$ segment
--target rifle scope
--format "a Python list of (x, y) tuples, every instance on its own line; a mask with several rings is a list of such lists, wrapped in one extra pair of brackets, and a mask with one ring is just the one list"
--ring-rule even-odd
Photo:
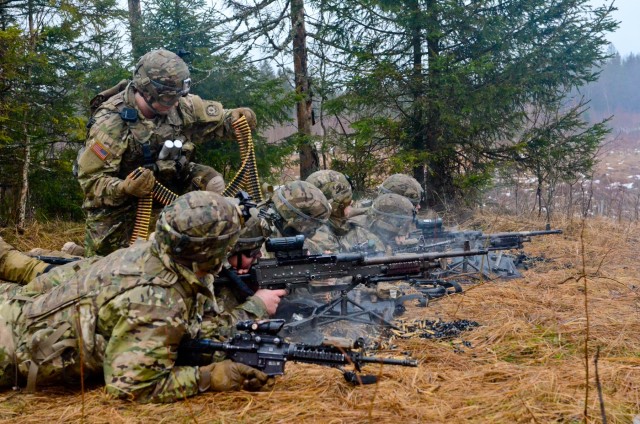
[(304, 235), (297, 235), (293, 237), (268, 238), (265, 243), (266, 250), (269, 252), (282, 252), (299, 251), (303, 249), (305, 239)]

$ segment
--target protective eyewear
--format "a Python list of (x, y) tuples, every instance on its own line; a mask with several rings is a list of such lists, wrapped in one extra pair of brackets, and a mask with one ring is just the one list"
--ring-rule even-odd
[(182, 88), (172, 86), (168, 86), (153, 80), (150, 80), (152, 84), (161, 95), (166, 95), (174, 97), (180, 97), (185, 95), (189, 93), (191, 85), (191, 78), (186, 78), (188, 79), (183, 80), (183, 84)]

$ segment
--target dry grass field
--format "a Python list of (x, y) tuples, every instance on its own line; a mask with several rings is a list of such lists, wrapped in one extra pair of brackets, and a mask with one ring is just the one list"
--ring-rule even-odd
[[(396, 339), (397, 351), (374, 353), (391, 356), (407, 351), (420, 362), (418, 368), (366, 366), (367, 372), (381, 375), (378, 385), (353, 386), (345, 382), (337, 370), (301, 364), (289, 364), (286, 375), (278, 379), (273, 390), (264, 392), (208, 393), (169, 405), (142, 405), (109, 399), (98, 384), (90, 385), (83, 394), (78, 387), (48, 388), (31, 395), (10, 391), (0, 392), (0, 423), (51, 423), (66, 422), (111, 423), (282, 423), (305, 422), (340, 423), (460, 423), (557, 423), (602, 422), (604, 412), (608, 423), (631, 423), (640, 410), (640, 285), (638, 253), (640, 246), (640, 229), (637, 224), (615, 224), (602, 220), (588, 220), (583, 224), (579, 221), (553, 223), (566, 232), (560, 236), (539, 237), (527, 246), (527, 253), (551, 259), (524, 273), (524, 279), (484, 282), (467, 287), (463, 294), (446, 297), (431, 303), (427, 308), (409, 307), (403, 319), (423, 318), (447, 320), (464, 319), (477, 321), (482, 325), (460, 336), (472, 346), (460, 348), (459, 340)], [(2, 236), (24, 249), (35, 247), (59, 248), (68, 239), (80, 240), (83, 231), (77, 226), (54, 222), (37, 225), (18, 241), (10, 231), (1, 232)], [(530, 220), (485, 215), (476, 217), (468, 225), (481, 224), (486, 232), (543, 229), (543, 224)]]

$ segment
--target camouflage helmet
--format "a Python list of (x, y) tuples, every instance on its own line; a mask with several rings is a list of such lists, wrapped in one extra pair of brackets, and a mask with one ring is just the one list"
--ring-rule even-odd
[(133, 84), (136, 89), (148, 97), (164, 106), (173, 106), (180, 98), (189, 92), (191, 83), (190, 73), (186, 63), (176, 54), (164, 49), (151, 50), (140, 58), (135, 68), (133, 75)]
[(369, 222), (373, 231), (382, 236), (384, 242), (389, 242), (397, 236), (408, 235), (415, 216), (415, 210), (413, 205), (406, 197), (393, 193), (381, 194), (374, 200), (372, 205), (368, 212)]
[(244, 226), (240, 232), (239, 237), (231, 251), (232, 254), (241, 252), (250, 251), (261, 248), (261, 247), (266, 239), (271, 236), (271, 232), (266, 222), (260, 218), (253, 216), (246, 221)]
[(379, 194), (394, 193), (409, 199), (413, 205), (418, 205), (423, 197), (424, 190), (418, 181), (414, 178), (408, 175), (402, 174), (394, 174), (385, 179), (384, 181), (379, 187)]
[(325, 223), (331, 214), (331, 206), (322, 192), (312, 184), (305, 181), (301, 181), (297, 180), (286, 184), (275, 191), (271, 199), (277, 212), (284, 222), (284, 230), (289, 230), (299, 234), (303, 234), (309, 236), (313, 235), (318, 228)]
[(331, 205), (332, 209), (331, 217), (344, 217), (344, 209), (352, 203), (352, 191), (351, 186), (344, 174), (331, 170), (320, 170), (311, 174), (306, 180), (321, 190)]
[(171, 204), (165, 207), (159, 217), (156, 227), (155, 239), (161, 253), (166, 253), (177, 262), (192, 265), (194, 269), (209, 270), (222, 263), (238, 238), (240, 227), (240, 216), (236, 206), (219, 194), (206, 191), (193, 191), (179, 197)]

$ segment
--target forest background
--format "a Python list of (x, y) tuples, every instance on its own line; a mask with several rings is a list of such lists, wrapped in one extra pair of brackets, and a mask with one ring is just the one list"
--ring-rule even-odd
[[(559, 210), (586, 216), (601, 213), (638, 220), (640, 197), (632, 184), (608, 186), (606, 202), (597, 198), (598, 159), (640, 132), (640, 92), (629, 88), (640, 84), (640, 55), (619, 56), (605, 36), (616, 29), (613, 5), (594, 6), (587, 0), (487, 0), (469, 1), (447, 0), (293, 0), (217, 1), (210, 4), (200, 0), (130, 0), (125, 8), (114, 0), (4, 0), (0, 2), (0, 225), (22, 227), (26, 219), (82, 219), (82, 195), (72, 172), (73, 160), (85, 140), (90, 98), (130, 76), (133, 65), (144, 52), (160, 46), (183, 54), (191, 69), (194, 94), (222, 102), (226, 108), (249, 106), (258, 114), (257, 157), (262, 179), (276, 184), (286, 177), (305, 176), (319, 168), (332, 168), (349, 174), (359, 196), (373, 190), (384, 176), (398, 171), (412, 174), (426, 186), (426, 204), (439, 212), (496, 205), (551, 215)], [(211, 140), (198, 148), (198, 161), (213, 166), (230, 179), (239, 164), (239, 152), (234, 143)], [(273, 136), (288, 126), (292, 127), (285, 138)], [(507, 195), (516, 202), (497, 200)]]

